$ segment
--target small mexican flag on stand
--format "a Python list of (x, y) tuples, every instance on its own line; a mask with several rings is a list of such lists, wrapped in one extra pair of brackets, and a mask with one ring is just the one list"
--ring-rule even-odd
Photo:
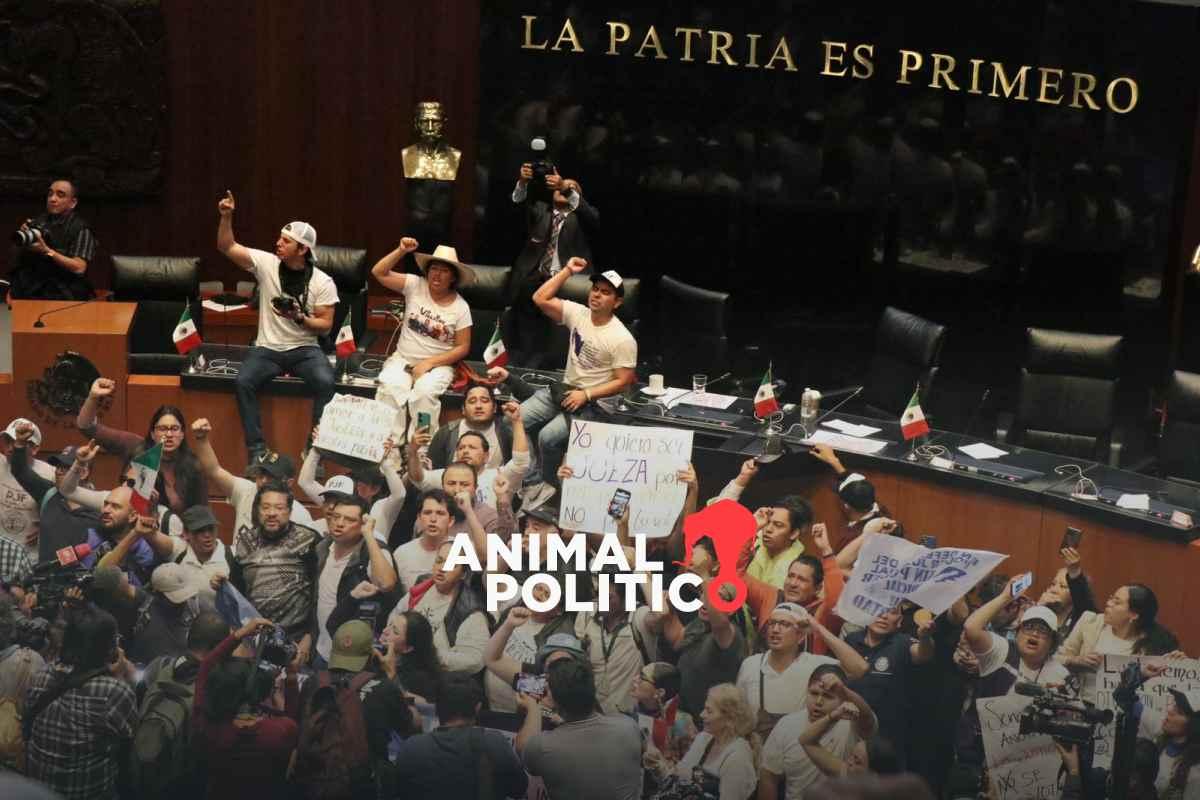
[(202, 343), (201, 338), (190, 314), (190, 306), (186, 303), (183, 312), (173, 333), (173, 341), (179, 353), (183, 356)]
[(916, 387), (900, 419), (901, 430), (905, 440), (909, 440), (922, 435), (929, 433), (931, 429), (919, 404), (919, 387)]
[(756, 417), (764, 418), (778, 412), (780, 408), (774, 394), (772, 372), (772, 366), (769, 364), (754, 397), (754, 412)]
[(351, 323), (351, 313), (347, 312), (335, 341), (335, 351), (338, 358), (347, 358), (356, 351), (356, 346), (353, 335)]
[(151, 496), (154, 491), (163, 448), (161, 442), (156, 446), (131, 460), (130, 464), (135, 473), (132, 500), (132, 505), (139, 514), (145, 515), (151, 512), (150, 504)]
[(483, 354), (483, 358), (488, 368), (495, 367), (504, 367), (508, 362), (508, 356), (507, 351), (501, 337), (500, 325), (500, 321), (497, 320), (496, 326), (490, 341)]

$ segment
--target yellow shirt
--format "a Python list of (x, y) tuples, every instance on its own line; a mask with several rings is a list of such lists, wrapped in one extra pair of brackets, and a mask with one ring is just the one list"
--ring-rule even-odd
[(760, 541), (752, 560), (746, 570), (746, 574), (776, 587), (782, 589), (785, 581), (790, 564), (805, 551), (802, 542), (796, 541), (773, 559)]

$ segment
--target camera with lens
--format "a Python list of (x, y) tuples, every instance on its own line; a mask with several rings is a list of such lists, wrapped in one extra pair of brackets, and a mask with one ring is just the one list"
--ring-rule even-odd
[(719, 787), (716, 780), (703, 775), (703, 770), (697, 768), (693, 773), (693, 778), (683, 778), (677, 775), (669, 775), (663, 781), (659, 789), (653, 796), (655, 800), (719, 800)]
[(90, 569), (75, 568), (67, 570), (57, 570), (29, 577), (23, 584), (23, 589), (27, 592), (33, 592), (37, 597), (37, 603), (33, 610), (34, 614), (41, 617), (51, 617), (55, 616), (64, 599), (65, 593), (68, 589), (77, 588), (87, 597), (94, 580), (94, 572)]
[(1015, 690), (1018, 695), (1034, 696), (1034, 701), (1025, 709), (1019, 720), (1019, 731), (1020, 735), (1035, 734), (1045, 734), (1064, 744), (1085, 744), (1093, 740), (1096, 726), (1110, 723), (1114, 716), (1111, 710), (1097, 708), (1095, 704), (1064, 693), (1055, 691), (1035, 684), (1018, 683)]
[(533, 138), (530, 143), (530, 163), (533, 174), (532, 181), (537, 185), (543, 185), (547, 176), (554, 173), (557, 167), (549, 160), (547, 151), (548, 145), (544, 137), (539, 136)]
[(295, 660), (298, 650), (297, 645), (292, 641), (283, 627), (274, 624), (259, 631), (256, 641), (256, 646), (261, 660), (280, 667), (285, 667)]
[(44, 241), (48, 232), (44, 229), (29, 222), (23, 229), (19, 229), (14, 232), (12, 238), (13, 243), (20, 247), (29, 247), (36, 244), (39, 233)]
[(271, 305), (280, 313), (286, 315), (295, 313), (299, 307), (298, 303), (295, 298), (285, 295), (282, 295), (271, 298)]

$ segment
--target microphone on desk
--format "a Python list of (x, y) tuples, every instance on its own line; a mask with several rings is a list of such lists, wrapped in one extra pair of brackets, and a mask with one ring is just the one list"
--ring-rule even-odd
[(970, 416), (964, 429), (963, 434), (970, 437), (972, 428), (987, 401), (990, 396), (990, 387), (986, 387), (977, 405)]
[(92, 301), (88, 300), (46, 311), (39, 315), (31, 327), (38, 328), (47, 327), (43, 321), (44, 317), (80, 306), (89, 304)]
[(866, 386), (860, 385), (849, 395), (840, 402), (819, 417), (813, 424), (815, 429), (824, 420), (863, 391)]

